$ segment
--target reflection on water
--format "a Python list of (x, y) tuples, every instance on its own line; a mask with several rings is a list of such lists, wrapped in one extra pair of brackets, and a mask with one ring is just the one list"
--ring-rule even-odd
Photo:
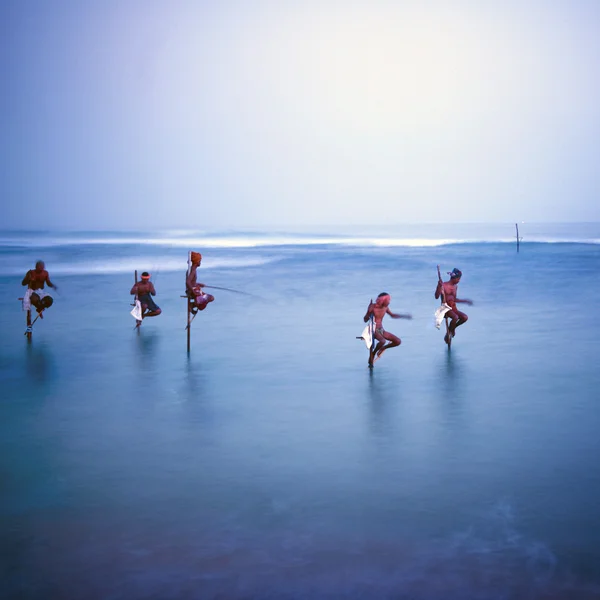
[(189, 353), (187, 354), (185, 360), (184, 373), (182, 389), (182, 395), (186, 401), (196, 403), (196, 401), (200, 400), (206, 397), (205, 375), (203, 374), (201, 363), (193, 360)]
[(391, 382), (384, 372), (379, 372), (375, 374), (374, 370), (370, 370), (368, 377), (368, 388), (370, 427), (372, 434), (379, 435), (390, 434), (394, 420), (393, 421), (391, 413), (393, 404), (399, 401), (399, 390), (393, 386)]
[(28, 381), (38, 385), (47, 385), (57, 378), (52, 352), (50, 348), (44, 343), (35, 343), (35, 341), (25, 345), (25, 370)]
[(154, 377), (157, 371), (157, 357), (160, 335), (156, 330), (149, 329), (141, 332), (140, 328), (135, 333), (135, 341), (134, 341), (137, 366), (141, 372), (148, 376)]
[(214, 418), (213, 408), (214, 404), (217, 400), (214, 396), (210, 387), (210, 373), (197, 358), (186, 354), (181, 380), (176, 387), (178, 398), (182, 405), (183, 413), (189, 424), (202, 423), (206, 424), (212, 422)]
[(147, 358), (154, 355), (156, 351), (156, 347), (159, 336), (158, 332), (155, 330), (141, 331), (139, 328), (137, 331), (136, 342), (142, 358)]
[(183, 381), (186, 389), (191, 395), (201, 390), (203, 381), (202, 364), (197, 357), (193, 357), (190, 353), (186, 353), (183, 365)]
[(462, 359), (458, 356), (456, 352), (448, 351), (441, 357), (442, 365), (438, 369), (439, 375), (439, 383), (444, 397), (449, 400), (453, 401), (462, 399), (464, 394), (464, 389), (463, 385), (464, 379), (464, 364)]

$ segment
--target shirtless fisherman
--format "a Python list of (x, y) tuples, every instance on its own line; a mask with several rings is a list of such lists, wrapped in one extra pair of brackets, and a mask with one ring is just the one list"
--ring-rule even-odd
[(445, 302), (451, 309), (445, 313), (445, 316), (451, 319), (448, 329), (448, 333), (444, 336), (444, 340), (448, 345), (449, 341), (448, 335), (454, 338), (456, 328), (461, 325), (467, 322), (469, 316), (457, 309), (456, 303), (464, 303), (470, 306), (473, 305), (473, 301), (466, 299), (459, 299), (457, 296), (457, 287), (461, 279), (462, 273), (459, 269), (454, 268), (450, 274), (450, 280), (446, 282), (438, 281), (435, 293), (435, 298), (439, 300), (443, 289)]
[[(156, 295), (156, 291), (153, 284), (150, 280), (151, 275), (147, 272), (143, 272), (141, 275), (141, 281), (135, 283), (130, 292), (131, 295), (135, 295), (141, 306), (142, 318), (159, 316), (162, 312), (160, 308), (154, 301), (152, 297)], [(141, 327), (142, 321), (140, 320), (136, 320), (136, 327)]]
[(385, 331), (382, 325), (382, 320), (386, 314), (395, 319), (401, 318), (412, 319), (411, 314), (395, 314), (388, 308), (392, 298), (388, 293), (382, 292), (378, 296), (374, 304), (371, 300), (364, 318), (364, 322), (368, 321), (372, 314), (375, 320), (375, 329), (374, 336), (377, 341), (377, 345), (371, 351), (369, 357), (369, 368), (373, 368), (373, 363), (380, 358), (385, 351), (389, 348), (395, 347), (401, 345), (401, 339), (392, 333)]
[(196, 314), (198, 310), (203, 310), (206, 308), (207, 304), (214, 301), (214, 297), (210, 294), (205, 293), (202, 288), (203, 288), (205, 284), (197, 282), (197, 269), (201, 264), (202, 256), (200, 253), (191, 251), (191, 266), (189, 272), (186, 277), (186, 293), (193, 302), (191, 309), (192, 314)]
[(45, 269), (45, 263), (40, 260), (36, 262), (35, 269), (28, 271), (22, 281), (22, 285), (28, 286), (23, 298), (23, 310), (30, 310), (32, 304), (35, 308), (40, 318), (44, 318), (42, 314), (43, 310), (50, 307), (53, 303), (53, 299), (44, 289), (46, 282), (51, 289), (59, 289), (49, 280), (49, 274)]

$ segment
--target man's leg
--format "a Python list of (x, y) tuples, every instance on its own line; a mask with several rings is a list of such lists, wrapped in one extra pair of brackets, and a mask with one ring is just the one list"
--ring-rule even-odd
[(374, 359), (375, 355), (375, 349), (373, 346), (369, 351), (369, 355), (368, 366), (369, 368), (373, 368)]
[(214, 301), (214, 297), (212, 295), (208, 294), (203, 294), (201, 295), (196, 297), (196, 303), (198, 307), (199, 310), (204, 310), (208, 304), (209, 303)]
[(459, 311), (453, 310), (447, 312), (445, 317), (451, 320), (448, 327), (448, 333), (444, 336), (444, 340), (448, 345), (449, 341), (448, 334), (450, 337), (454, 337), (454, 331), (457, 325), (459, 319), (458, 312)]
[(369, 366), (372, 366), (375, 358), (378, 354), (381, 349), (384, 345), (386, 341), (384, 335), (375, 330), (373, 337), (378, 341), (374, 348), (370, 351), (369, 360)]
[[(160, 315), (162, 311), (149, 295), (146, 298), (146, 302), (142, 304), (142, 310), (143, 318), (150, 317), (154, 317)], [(149, 312), (144, 312), (147, 310)]]
[(454, 325), (451, 325), (450, 328), (452, 337), (454, 337), (456, 328), (461, 325), (467, 322), (468, 320), (468, 316), (464, 313), (460, 311), (456, 310), (454, 312), (456, 315), (456, 319), (457, 320), (453, 321)]
[[(376, 354), (378, 360), (382, 355), (387, 349), (401, 345), (401, 339), (395, 335), (386, 331), (383, 333), (384, 343), (378, 345), (378, 349), (376, 349)], [(388, 343), (384, 345), (386, 339)]]
[(42, 304), (40, 296), (37, 293), (33, 292), (30, 297), (30, 301), (31, 303), (35, 308), (40, 318), (43, 318), (42, 311), (44, 310), (44, 306)]

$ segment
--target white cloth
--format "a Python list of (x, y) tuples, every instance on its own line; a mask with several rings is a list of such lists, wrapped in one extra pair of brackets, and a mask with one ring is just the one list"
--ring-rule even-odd
[(447, 312), (451, 310), (451, 307), (444, 302), (435, 312), (435, 325), (437, 329), (440, 329), (441, 324)]
[(26, 311), (31, 309), (31, 295), (34, 293), (38, 294), (40, 299), (41, 299), (51, 295), (42, 289), (35, 290), (28, 288), (25, 293), (23, 297), (22, 304), (22, 310)]
[(368, 350), (371, 350), (373, 343), (374, 327), (375, 329), (374, 323), (374, 319), (370, 318), (368, 322), (361, 335), (356, 339), (363, 339)]
[(140, 301), (136, 299), (135, 301), (135, 305), (133, 309), (130, 313), (135, 319), (141, 321), (142, 319), (142, 310), (141, 303)]

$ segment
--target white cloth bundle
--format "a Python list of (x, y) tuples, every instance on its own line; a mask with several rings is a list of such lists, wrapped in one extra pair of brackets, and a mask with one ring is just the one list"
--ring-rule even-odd
[(437, 329), (440, 329), (441, 324), (447, 312), (451, 310), (451, 307), (444, 302), (435, 312), (435, 325)]
[(25, 292), (22, 302), (22, 310), (26, 311), (31, 309), (31, 295), (34, 293), (38, 294), (40, 299), (41, 299), (51, 295), (42, 289), (34, 290), (28, 288)]
[(374, 319), (370, 318), (368, 322), (361, 335), (356, 339), (363, 339), (368, 350), (371, 350), (373, 342), (374, 328)]
[(135, 305), (133, 309), (130, 313), (136, 320), (141, 321), (142, 319), (142, 309), (140, 301), (136, 299), (135, 301)]

